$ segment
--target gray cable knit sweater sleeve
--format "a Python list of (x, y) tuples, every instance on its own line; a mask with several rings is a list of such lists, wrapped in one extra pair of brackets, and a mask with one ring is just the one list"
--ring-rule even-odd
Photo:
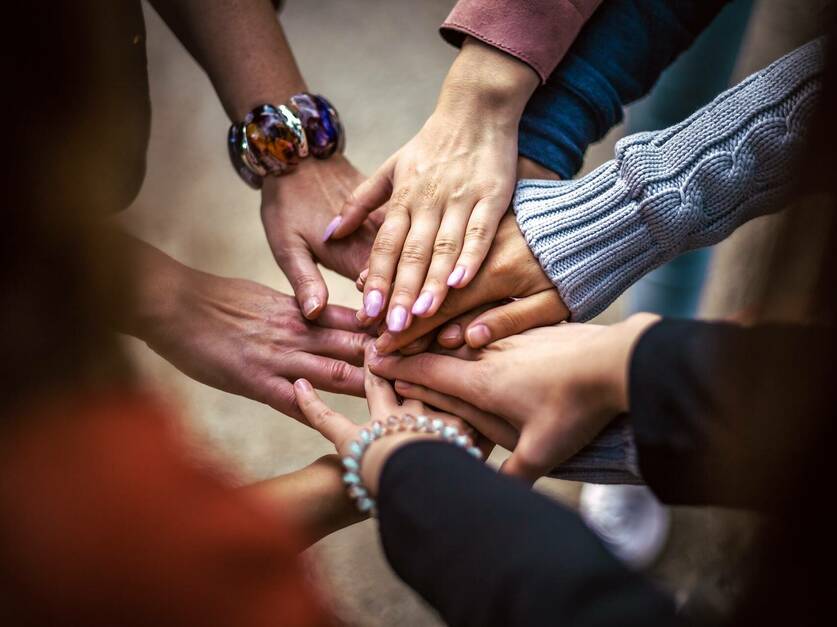
[(785, 196), (794, 183), (792, 165), (820, 93), (826, 41), (822, 38), (803, 46), (724, 93), (682, 123), (664, 130), (627, 136), (617, 144), (615, 158), (584, 177), (571, 181), (521, 180), (513, 200), (518, 223), (528, 243), (569, 308), (573, 321), (586, 321), (602, 311), (641, 276), (687, 250), (717, 243), (750, 218), (781, 209)]

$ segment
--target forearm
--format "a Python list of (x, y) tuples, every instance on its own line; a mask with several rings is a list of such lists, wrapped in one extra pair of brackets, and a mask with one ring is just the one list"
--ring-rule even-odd
[(299, 470), (251, 485), (243, 489), (267, 502), (281, 514), (283, 519), (289, 522), (302, 533), (305, 547), (338, 530), (365, 519), (347, 496), (341, 479), (342, 467), (337, 455), (328, 455)]
[(114, 228), (113, 235), (119, 242), (119, 248), (131, 262), (132, 302), (123, 319), (117, 321), (117, 331), (129, 334), (147, 341), (157, 328), (171, 318), (171, 314), (176, 310), (179, 302), (185, 295), (189, 282), (189, 276), (198, 272), (187, 267), (149, 244), (121, 230)]
[(575, 182), (522, 181), (513, 200), (518, 223), (528, 243), (569, 308), (573, 321), (586, 321), (596, 315), (643, 275), (686, 250), (717, 243), (748, 219), (782, 209), (793, 180), (786, 175), (796, 166), (796, 158), (805, 138), (805, 130), (819, 98), (824, 57), (824, 42), (820, 39), (791, 53), (722, 95), (682, 123), (656, 133), (645, 133), (627, 137), (617, 144), (615, 159)]
[(666, 67), (689, 46), (721, 9), (728, 0), (656, 0), (639, 2), (635, 0), (612, 0), (603, 4), (586, 25), (560, 65), (532, 97), (521, 120), (519, 152), (554, 171), (564, 178), (571, 178), (580, 168), (588, 146), (601, 138), (622, 119), (624, 106), (648, 93)]
[(809, 449), (820, 420), (829, 415), (830, 408), (821, 401), (834, 378), (823, 366), (831, 362), (835, 335), (833, 329), (784, 324), (762, 325), (750, 328), (732, 324), (697, 321), (664, 320), (645, 331), (636, 346), (630, 364), (630, 409), (642, 475), (662, 501), (675, 504), (704, 505), (711, 504), (735, 507), (770, 508), (776, 495), (784, 494), (789, 482), (797, 480), (793, 470)]
[(225, 2), (206, 2), (202, 0), (151, 0), (153, 5), (177, 36), (208, 74), (230, 119), (239, 121), (255, 106), (265, 103), (279, 103), (296, 93), (306, 90), (306, 86), (275, 12), (268, 0), (229, 0)]
[(673, 605), (641, 577), (629, 571), (612, 557), (574, 513), (529, 489), (517, 480), (500, 475), (450, 445), (430, 441), (403, 447), (392, 455), (383, 472), (378, 500), (381, 538), (388, 560), (398, 574), (440, 612), (448, 625), (551, 625), (568, 621), (580, 624), (602, 620), (601, 607), (608, 607), (614, 624), (627, 625), (668, 624), (674, 621)]

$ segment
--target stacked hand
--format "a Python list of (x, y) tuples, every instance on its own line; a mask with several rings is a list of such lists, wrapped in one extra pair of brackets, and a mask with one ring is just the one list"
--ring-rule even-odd
[[(295, 382), (294, 387), (298, 404), (309, 424), (332, 442), (340, 455), (349, 455), (348, 445), (359, 438), (360, 430), (369, 427), (374, 420), (385, 423), (388, 416), (410, 414), (414, 416), (425, 415), (432, 420), (438, 418), (451, 425), (457, 426), (462, 432), (477, 435), (457, 415), (431, 408), (418, 400), (406, 400), (400, 404), (391, 384), (383, 379), (373, 374), (367, 368), (364, 383), (370, 417), (368, 422), (360, 425), (332, 410), (321, 400), (308, 381), (302, 379)], [(411, 441), (435, 438), (431, 435), (412, 432), (404, 432), (387, 436), (375, 442), (364, 455), (361, 471), (364, 484), (373, 495), (377, 493), (378, 481), (386, 460), (398, 448)], [(469, 417), (471, 426), (484, 434), (491, 433), (498, 419), (485, 414), (484, 419), (474, 414)], [(483, 452), (489, 452), (491, 444), (478, 437), (477, 442), (483, 448)]]
[(613, 417), (628, 410), (627, 383), (629, 358), (636, 340), (658, 317), (648, 314), (639, 314), (618, 325), (565, 324), (532, 330), (494, 343), (478, 351), (465, 347), (451, 354), (424, 353), (409, 357), (376, 355), (369, 359), (368, 366), (375, 374), (396, 381), (395, 389), (403, 397), (419, 400), (447, 411), (454, 411), (469, 419), (476, 411), (480, 421), (488, 422), (492, 414), (505, 420), (514, 432), (491, 431), (495, 441), (514, 452), (504, 466), (504, 471), (533, 481), (573, 455), (590, 442)]
[(318, 262), (344, 276), (354, 279), (368, 263), (370, 251), (378, 228), (383, 220), (383, 211), (371, 212), (351, 235), (338, 241), (326, 241), (323, 235), (352, 190), (363, 180), (362, 175), (342, 156), (336, 155), (327, 160), (308, 159), (296, 172), (281, 178), (266, 177), (262, 193), (261, 215), (270, 247), (280, 267), (290, 282), (301, 310), (307, 319), (316, 319), (324, 309), (328, 301), (328, 289), (317, 266)]
[(316, 322), (309, 322), (302, 315), (293, 298), (251, 281), (218, 277), (190, 269), (148, 246), (132, 240), (139, 250), (141, 273), (138, 313), (126, 330), (146, 341), (150, 347), (192, 378), (222, 390), (263, 402), (286, 414), (300, 418), (291, 381), (304, 376), (324, 390), (355, 395), (363, 394), (363, 352), (371, 337), (358, 331), (353, 310), (337, 306), (324, 306)]
[(518, 120), (530, 95), (539, 82), (532, 68), (506, 54), (475, 40), (467, 40), (444, 84), (436, 110), (418, 134), (388, 160), (371, 178), (358, 187), (344, 206), (339, 224), (331, 235), (337, 241), (355, 231), (370, 212), (385, 205), (388, 210), (373, 247), (364, 288), (364, 314), (369, 321), (380, 319), (386, 310), (386, 323), (391, 332), (400, 332), (409, 327), (415, 317), (431, 317), (439, 310), (450, 287), (459, 288), (469, 284), (485, 259), (499, 223), (511, 200), (516, 178)]
[(451, 292), (434, 316), (417, 320), (410, 328), (400, 333), (384, 332), (375, 344), (379, 352), (384, 353), (407, 347), (407, 352), (417, 352), (426, 348), (432, 339), (429, 334), (439, 327), (445, 325), (437, 337), (440, 344), (447, 348), (456, 348), (465, 342), (473, 348), (479, 348), (493, 341), (536, 327), (554, 324), (567, 318), (568, 312), (556, 290), (531, 252), (513, 217), (510, 212), (503, 217), (484, 264), (469, 286)]

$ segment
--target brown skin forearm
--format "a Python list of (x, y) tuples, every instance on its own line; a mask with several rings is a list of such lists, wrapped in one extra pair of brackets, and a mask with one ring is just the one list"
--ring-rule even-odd
[(223, 2), (207, 2), (203, 0), (151, 0), (152, 5), (209, 76), (230, 119), (239, 121), (258, 104), (283, 102), (291, 95), (307, 89), (270, 0), (227, 0)]
[(357, 510), (346, 494), (342, 481), (342, 467), (337, 455), (327, 455), (300, 470), (254, 484), (243, 489), (267, 502), (279, 512), (283, 518), (304, 533), (305, 548), (326, 536), (345, 527), (365, 519)]

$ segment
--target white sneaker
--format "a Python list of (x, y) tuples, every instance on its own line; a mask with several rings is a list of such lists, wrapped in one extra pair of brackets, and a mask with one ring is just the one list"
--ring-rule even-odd
[(670, 524), (669, 510), (661, 504), (646, 486), (585, 484), (581, 489), (579, 509), (580, 514), (590, 528), (595, 532), (614, 555), (632, 568), (639, 570), (651, 564), (661, 553), (667, 540)]

